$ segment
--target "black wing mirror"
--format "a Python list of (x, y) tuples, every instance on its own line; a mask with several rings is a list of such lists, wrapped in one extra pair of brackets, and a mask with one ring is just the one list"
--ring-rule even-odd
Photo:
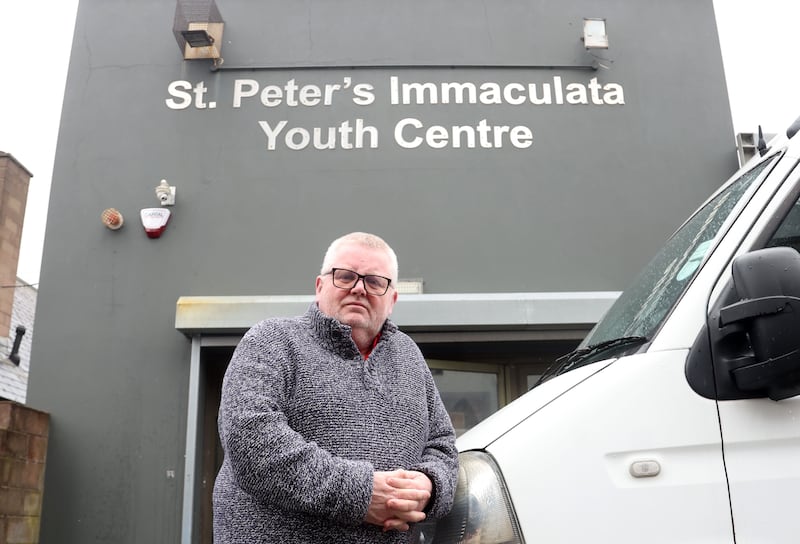
[(742, 327), (748, 335), (754, 356), (754, 362), (731, 370), (732, 379), (741, 391), (763, 391), (771, 400), (780, 400), (800, 394), (800, 253), (789, 247), (776, 247), (754, 251), (735, 258), (732, 265), (734, 287), (741, 300), (720, 310), (719, 327), (735, 324)]

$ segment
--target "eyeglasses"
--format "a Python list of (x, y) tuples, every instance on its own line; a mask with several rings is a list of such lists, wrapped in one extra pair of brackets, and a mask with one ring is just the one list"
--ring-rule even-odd
[(341, 289), (353, 289), (360, 279), (362, 281), (366, 292), (371, 295), (380, 296), (384, 295), (388, 290), (391, 283), (391, 279), (383, 276), (371, 274), (363, 275), (349, 269), (337, 268), (333, 268), (326, 274), (331, 274), (334, 286)]

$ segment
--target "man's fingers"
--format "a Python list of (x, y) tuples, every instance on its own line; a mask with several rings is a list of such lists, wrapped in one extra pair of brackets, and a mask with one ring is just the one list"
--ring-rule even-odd
[(391, 498), (394, 498), (408, 500), (420, 501), (429, 499), (431, 495), (430, 491), (413, 487), (409, 488), (396, 487), (392, 486), (394, 488), (391, 494)]
[(399, 478), (403, 479), (412, 480), (420, 478), (428, 478), (424, 473), (417, 471), (402, 469), (398, 469), (387, 474), (388, 477), (393, 478)]
[(414, 479), (397, 476), (393, 476), (386, 479), (387, 484), (393, 487), (402, 489), (415, 488), (419, 487), (419, 485)]
[(415, 500), (409, 500), (394, 498), (387, 500), (386, 504), (387, 508), (393, 511), (398, 512), (408, 512), (416, 510), (419, 510), (419, 501)]
[(432, 495), (432, 483), (426, 475), (420, 472), (399, 469), (391, 472), (375, 472), (373, 478), (373, 497), (365, 521), (382, 526), (383, 531), (409, 531), (411, 523), (417, 523), (425, 520), (426, 516), (423, 511)]
[(422, 522), (427, 516), (421, 511), (417, 509), (417, 505), (409, 508), (407, 505), (402, 505), (397, 508), (390, 506), (390, 510), (392, 519), (396, 518), (406, 522), (413, 523)]
[(390, 477), (386, 481), (389, 486), (400, 489), (420, 489), (427, 490), (429, 481), (416, 478)]
[(402, 532), (408, 531), (410, 528), (409, 524), (399, 519), (395, 518), (391, 518), (386, 520), (383, 525), (383, 530), (384, 532), (392, 530), (396, 530)]

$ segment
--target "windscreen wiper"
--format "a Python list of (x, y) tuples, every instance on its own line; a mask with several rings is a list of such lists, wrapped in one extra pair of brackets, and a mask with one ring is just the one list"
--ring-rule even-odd
[(627, 336), (601, 342), (584, 348), (577, 349), (559, 358), (544, 372), (535, 385), (538, 385), (549, 379), (594, 361), (597, 360), (596, 356), (617, 348), (637, 346), (645, 343), (649, 340), (643, 336)]

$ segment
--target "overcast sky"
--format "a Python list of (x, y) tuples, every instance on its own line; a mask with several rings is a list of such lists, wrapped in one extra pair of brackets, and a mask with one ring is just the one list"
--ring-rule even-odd
[[(38, 284), (49, 192), (63, 96), (78, 0), (50, 0), (44, 4), (31, 0), (0, 0), (0, 19), (3, 23), (4, 65), (0, 82), (0, 150), (11, 154), (34, 175), (30, 185), (17, 275), (27, 283)], [(800, 0), (714, 0), (716, 14), (735, 132), (755, 132), (760, 123), (766, 133), (780, 133), (800, 115), (800, 71), (797, 66), (798, 31), (800, 19)], [(47, 43), (42, 41), (42, 35), (47, 36)]]

